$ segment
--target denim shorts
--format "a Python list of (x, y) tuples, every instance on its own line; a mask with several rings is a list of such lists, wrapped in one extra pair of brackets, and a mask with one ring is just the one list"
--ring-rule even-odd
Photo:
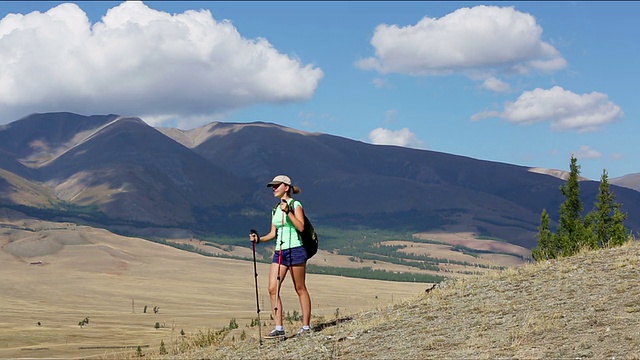
[[(282, 258), (280, 264), (288, 267), (293, 265), (297, 265), (304, 264), (308, 260), (306, 250), (301, 246), (282, 250)], [(274, 253), (272, 263), (279, 263), (280, 251), (276, 250)]]

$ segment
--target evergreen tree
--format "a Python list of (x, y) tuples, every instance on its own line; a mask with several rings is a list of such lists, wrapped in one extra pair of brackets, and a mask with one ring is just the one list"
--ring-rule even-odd
[(628, 218), (627, 214), (621, 211), (621, 205), (615, 202), (615, 194), (611, 191), (606, 170), (603, 170), (599, 190), (594, 207), (583, 219), (582, 214), (583, 208), (580, 196), (579, 178), (580, 168), (575, 157), (571, 156), (570, 172), (567, 182), (559, 188), (566, 200), (561, 204), (557, 233), (553, 234), (550, 230), (550, 220), (546, 209), (543, 210), (538, 231), (538, 244), (532, 251), (532, 255), (535, 261), (575, 255), (581, 248), (592, 249), (620, 246), (630, 239), (629, 231), (625, 227), (623, 222)]
[(612, 224), (610, 229), (611, 233), (609, 246), (619, 246), (630, 240), (631, 236), (629, 231), (625, 228), (623, 223), (628, 217), (628, 215), (620, 210), (620, 204), (616, 204), (614, 211)]
[(541, 216), (538, 236), (538, 244), (532, 251), (532, 257), (537, 261), (551, 259), (557, 257), (558, 244), (556, 244), (557, 237), (552, 234), (550, 230), (550, 218), (546, 209), (543, 209)]
[(608, 178), (606, 170), (602, 173), (598, 196), (596, 198), (597, 200), (595, 204), (594, 216), (595, 224), (595, 234), (596, 240), (599, 246), (602, 247), (609, 243), (609, 230), (612, 220), (612, 215), (614, 208), (614, 195), (610, 190), (608, 182)]
[(606, 170), (604, 170), (601, 178), (597, 200), (595, 204), (595, 208), (590, 214), (590, 219), (594, 222), (593, 226), (595, 241), (597, 247), (609, 247), (622, 245), (627, 240), (627, 231), (622, 222), (627, 218), (627, 214), (622, 213), (620, 209), (621, 205), (615, 202), (615, 194), (611, 191)]
[(560, 250), (559, 256), (570, 256), (576, 253), (583, 244), (587, 234), (582, 217), (583, 207), (580, 197), (580, 188), (579, 183), (580, 167), (577, 163), (577, 159), (572, 154), (570, 165), (570, 173), (567, 182), (559, 188), (566, 199), (560, 206), (560, 216), (557, 234), (559, 242)]

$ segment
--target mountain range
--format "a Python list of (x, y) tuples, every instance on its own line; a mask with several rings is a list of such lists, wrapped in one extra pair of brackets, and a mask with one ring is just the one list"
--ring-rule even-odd
[[(546, 209), (554, 220), (564, 199), (560, 190), (567, 172), (487, 161), (433, 151), (371, 144), (326, 134), (306, 132), (270, 123), (233, 123), (215, 122), (187, 131), (171, 128), (154, 128), (139, 118), (111, 114), (88, 116), (62, 112), (33, 114), (0, 127), (0, 206), (12, 208), (34, 217), (86, 223), (126, 233), (142, 228), (183, 230), (189, 232), (225, 234), (245, 238), (249, 228), (267, 228), (270, 210), (276, 203), (266, 184), (277, 174), (287, 174), (302, 191), (298, 198), (317, 228), (354, 229), (361, 227), (418, 232), (438, 231), (450, 225), (466, 229), (480, 237), (495, 238), (529, 248), (535, 247), (541, 211)], [(640, 198), (638, 173), (611, 180), (611, 189), (629, 217), (625, 224), (634, 233), (640, 230)], [(580, 184), (585, 211), (592, 210), (600, 182), (583, 179)]]

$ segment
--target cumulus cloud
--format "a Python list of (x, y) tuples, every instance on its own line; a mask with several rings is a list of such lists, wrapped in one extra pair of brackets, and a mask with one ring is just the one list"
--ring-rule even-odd
[(69, 3), (59, 5), (44, 13), (10, 14), (0, 20), (0, 114), (16, 117), (2, 120), (10, 121), (33, 112), (69, 111), (87, 114), (108, 113), (151, 117), (158, 121), (178, 116), (204, 122), (231, 110), (260, 103), (283, 103), (303, 101), (312, 97), (323, 74), (322, 70), (278, 51), (265, 39), (244, 39), (229, 20), (216, 21), (208, 10), (171, 14), (155, 10), (138, 1), (127, 1), (109, 10), (101, 21), (92, 25), (87, 16), (77, 5)]
[(424, 143), (413, 133), (408, 128), (404, 128), (396, 131), (382, 128), (376, 128), (369, 133), (369, 138), (372, 143), (378, 145), (393, 145), (420, 149), (424, 149)]
[(573, 155), (578, 159), (600, 158), (603, 157), (602, 153), (586, 145), (582, 145), (579, 150), (575, 151)]
[(576, 94), (561, 87), (556, 86), (547, 90), (538, 88), (531, 91), (524, 92), (513, 102), (506, 102), (503, 111), (487, 111), (474, 114), (471, 119), (476, 120), (493, 117), (501, 118), (515, 124), (529, 124), (541, 122), (548, 122), (554, 130), (574, 130), (580, 132), (596, 131), (602, 126), (620, 119), (624, 114), (621, 108), (609, 100), (606, 94), (595, 92), (587, 94)]
[(554, 71), (566, 67), (566, 61), (554, 47), (541, 40), (542, 30), (533, 16), (517, 11), (512, 7), (500, 7), (479, 5), (472, 8), (462, 8), (439, 19), (424, 17), (416, 25), (403, 26), (382, 24), (376, 27), (371, 43), (375, 49), (376, 56), (360, 60), (355, 65), (366, 70), (376, 70), (381, 73), (402, 73), (414, 75), (438, 75), (454, 73), (476, 74), (500, 71), (524, 73), (534, 70), (545, 71)]

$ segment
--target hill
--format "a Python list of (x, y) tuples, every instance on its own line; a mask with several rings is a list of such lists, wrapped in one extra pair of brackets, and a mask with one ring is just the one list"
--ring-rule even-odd
[(628, 188), (633, 189), (640, 192), (640, 173), (633, 173), (635, 174), (630, 174), (620, 177), (611, 179), (610, 183), (619, 186)]
[[(213, 123), (188, 131), (151, 127), (140, 118), (115, 115), (82, 116), (70, 113), (30, 114), (0, 128), (0, 206), (46, 221), (67, 222), (104, 229), (124, 235), (184, 244), (194, 239), (202, 242), (200, 249), (242, 247), (247, 255), (246, 234), (251, 227), (265, 232), (274, 199), (264, 184), (276, 174), (287, 173), (303, 191), (299, 196), (321, 237), (320, 248), (327, 254), (340, 254), (362, 264), (386, 262), (424, 273), (450, 263), (452, 252), (459, 264), (508, 265), (526, 262), (534, 245), (542, 209), (548, 210), (554, 228), (563, 196), (559, 190), (566, 172), (492, 162), (433, 151), (375, 145), (320, 133), (310, 133), (270, 123)], [(624, 224), (635, 233), (640, 231), (640, 191), (613, 185), (611, 189), (629, 217)], [(599, 182), (585, 180), (580, 183), (585, 212), (592, 210)], [(438, 256), (443, 246), (450, 246), (446, 257)], [(512, 246), (493, 246), (495, 241)], [(489, 258), (501, 260), (487, 264)], [(261, 256), (269, 256), (261, 247)]]
[(283, 342), (267, 341), (260, 347), (256, 338), (252, 338), (227, 345), (159, 358), (166, 359), (210, 358), (217, 359), (363, 359), (484, 359), (507, 358), (536, 359), (618, 359), (637, 359), (640, 355), (640, 289), (636, 286), (640, 279), (640, 243), (636, 242), (618, 248), (582, 253), (574, 257), (532, 264), (487, 275), (444, 283), (429, 292), (387, 307), (374, 308), (361, 312), (350, 320), (316, 331), (307, 337), (291, 339)]
[[(43, 222), (6, 209), (0, 209), (0, 272), (7, 275), (0, 284), (0, 305), (4, 312), (0, 335), (0, 358), (75, 358), (136, 359), (135, 348), (141, 346), (145, 358), (162, 359), (246, 358), (275, 359), (320, 358), (352, 359), (369, 358), (518, 358), (537, 359), (560, 358), (638, 358), (640, 345), (639, 288), (640, 242), (634, 242), (619, 248), (581, 253), (574, 257), (520, 266), (447, 280), (428, 292), (432, 284), (391, 282), (309, 274), (308, 284), (313, 298), (315, 331), (308, 337), (258, 344), (256, 327), (249, 324), (257, 317), (252, 262), (208, 257), (139, 239), (111, 234), (107, 231), (68, 223)], [(204, 347), (192, 342), (229, 324), (234, 319), (240, 327), (229, 332), (218, 346)], [(265, 298), (268, 263), (258, 263), (261, 303), (265, 331), (271, 326)], [(287, 309), (296, 310), (297, 300), (290, 286), (284, 285), (282, 295)], [(337, 261), (341, 255), (326, 253), (311, 261)], [(158, 355), (161, 341), (165, 343), (168, 355)], [(286, 325), (290, 331), (300, 325), (292, 321)], [(173, 352), (191, 343), (188, 352)], [(77, 323), (86, 318), (91, 320), (84, 328)], [(150, 311), (157, 306), (161, 309), (158, 313)]]

